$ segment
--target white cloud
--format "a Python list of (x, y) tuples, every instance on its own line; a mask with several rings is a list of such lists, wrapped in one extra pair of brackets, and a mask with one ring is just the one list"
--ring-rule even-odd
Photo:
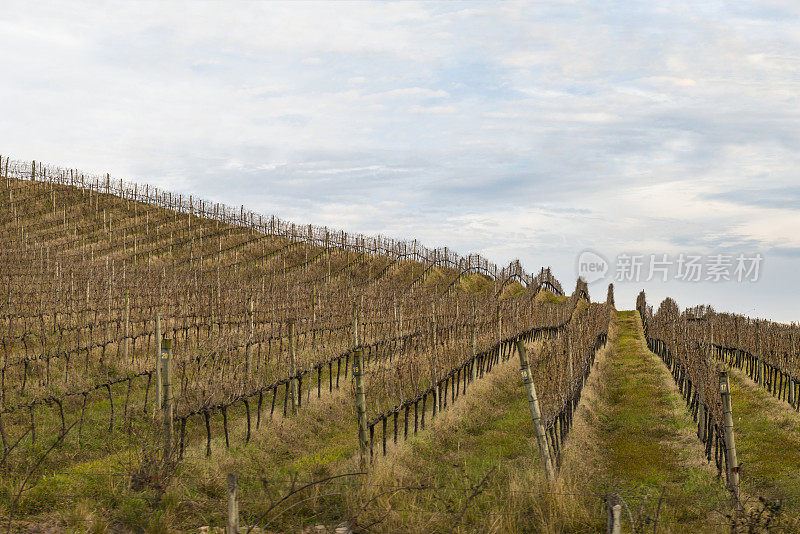
[[(289, 216), (298, 220), (419, 239), (434, 245), (451, 245), (463, 251), (482, 250), (499, 263), (520, 255), (531, 267), (552, 262), (571, 286), (573, 255), (586, 246), (611, 255), (622, 249), (662, 252), (684, 248), (757, 247), (789, 255), (798, 244), (798, 93), (800, 30), (797, 6), (792, 2), (747, 3), (738, 11), (695, 2), (605, 6), (580, 0), (566, 3), (278, 3), (136, 3), (52, 5), (31, 9), (27, 3), (5, 3), (0, 33), (0, 85), (4, 126), (0, 131), (0, 153), (116, 174)], [(791, 309), (789, 298), (776, 294), (776, 309)]]
[(442, 98), (446, 98), (450, 96), (448, 92), (441, 89), (436, 90), (419, 87), (408, 87), (402, 88), (394, 89), (381, 93), (375, 96), (389, 98), (403, 98), (407, 97), (424, 98), (432, 98), (437, 99)]
[(457, 108), (454, 106), (428, 106), (414, 105), (409, 107), (409, 111), (413, 113), (431, 115), (452, 114), (457, 112)]

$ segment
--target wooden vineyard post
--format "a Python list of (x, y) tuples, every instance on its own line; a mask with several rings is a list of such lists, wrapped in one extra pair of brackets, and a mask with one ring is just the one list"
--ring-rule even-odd
[(295, 378), (296, 370), (296, 351), (295, 328), (294, 321), (290, 319), (289, 324), (289, 345), (290, 343), (289, 360), (290, 388), (291, 400), (291, 406), (292, 414), (296, 414), (297, 410), (298, 395), (297, 382)]
[(156, 311), (155, 326), (155, 340), (156, 350), (155, 354), (156, 360), (155, 364), (156, 378), (157, 402), (154, 411), (154, 417), (163, 405), (162, 376), (161, 356), (162, 350), (161, 327), (161, 322), (160, 313)]
[(312, 350), (314, 350), (316, 341), (316, 325), (317, 321), (316, 314), (316, 285), (312, 285), (311, 298), (311, 316), (312, 320), (311, 325), (312, 336), (311, 345)]
[(359, 347), (358, 324), (358, 305), (354, 300), (352, 308), (353, 330), (353, 347)]
[(172, 364), (172, 340), (168, 339), (164, 339), (162, 343), (160, 360), (162, 383), (161, 387), (163, 399), (163, 423), (164, 445), (164, 457), (166, 461), (170, 458), (172, 450), (173, 416)]
[(569, 383), (573, 384), (574, 367), (573, 366), (573, 354), (571, 341), (571, 337), (569, 333), (569, 328), (566, 331), (566, 339), (568, 354), (568, 365)]
[(129, 325), (130, 321), (130, 299), (129, 290), (126, 290), (125, 300), (124, 321), (123, 362), (127, 362), (129, 351), (129, 343), (130, 329)]
[(365, 298), (363, 293), (361, 293), (360, 298), (360, 304), (358, 310), (358, 325), (360, 329), (358, 339), (360, 344), (364, 344), (367, 332), (366, 330), (366, 326), (364, 323), (364, 308), (365, 310), (364, 301)]
[[(472, 328), (471, 337), (472, 351), (473, 361), (477, 356), (477, 334), (476, 311), (476, 307), (475, 300), (473, 297), (472, 302)], [(477, 366), (473, 364), (471, 367), (471, 380), (475, 380), (476, 376), (476, 368)]]
[[(437, 329), (436, 310), (435, 299), (431, 303), (431, 321), (432, 345), (433, 354), (431, 370), (431, 384), (437, 384), (439, 377), (439, 348), (437, 342)], [(437, 408), (441, 411), (442, 405), (442, 400), (439, 388), (434, 388), (433, 393), (433, 415), (436, 416)], [(444, 399), (446, 405), (446, 396)]]
[(611, 493), (606, 496), (607, 526), (606, 530), (607, 534), (621, 534), (621, 525), (620, 521), (621, 515), (621, 500), (618, 493)]
[(366, 467), (368, 449), (366, 405), (363, 377), (363, 353), (362, 349), (358, 348), (354, 352), (354, 359), (352, 367), (353, 376), (356, 384), (356, 403), (358, 422), (359, 443), (360, 457), (360, 466), (362, 470)]
[(720, 390), (722, 398), (724, 434), (728, 472), (728, 481), (729, 487), (737, 501), (737, 508), (739, 505), (739, 469), (737, 459), (733, 425), (732, 406), (728, 379), (728, 375), (726, 371), (720, 371), (719, 375), (720, 381)]
[[(789, 386), (788, 401), (791, 407), (795, 407), (796, 402), (795, 397), (795, 391), (796, 383), (792, 375), (790, 373), (789, 377)], [(794, 333), (792, 333), (790, 339), (791, 346), (790, 350), (790, 354), (793, 355), (795, 354)]]
[(698, 438), (704, 443), (706, 442), (707, 422), (707, 417), (702, 395), (698, 395)]
[(249, 379), (252, 369), (252, 349), (251, 345), (254, 339), (254, 307), (253, 298), (248, 298), (248, 308), (249, 330), (248, 342), (246, 345), (246, 379)]
[(499, 303), (497, 306), (498, 332), (498, 343), (502, 343), (502, 315), (501, 306)]
[(523, 340), (516, 340), (517, 350), (519, 354), (521, 375), (527, 392), (529, 402), (529, 406), (535, 429), (540, 453), (545, 469), (548, 480), (554, 480), (555, 474), (544, 427), (541, 421), (541, 414), (535, 387), (532, 378), (525, 345)]
[(227, 487), (228, 509), (226, 534), (238, 534), (239, 530), (239, 513), (238, 490), (238, 475), (231, 473), (227, 473)]
[[(395, 332), (397, 352), (399, 352), (399, 350), (402, 346), (401, 335), (401, 324), (400, 317), (398, 313), (398, 304), (396, 298), (394, 301), (394, 312), (395, 328)], [(392, 360), (392, 354), (390, 351), (389, 359), (390, 364)]]
[(329, 234), (328, 229), (329, 228), (325, 227), (325, 245), (327, 264), (327, 273), (325, 281), (328, 282), (331, 277), (331, 251), (329, 243)]

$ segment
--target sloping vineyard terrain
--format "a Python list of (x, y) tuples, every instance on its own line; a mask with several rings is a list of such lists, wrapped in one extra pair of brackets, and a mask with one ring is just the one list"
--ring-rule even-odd
[(705, 305), (682, 310), (667, 297), (654, 312), (642, 291), (633, 312), (616, 312), (612, 285), (604, 302), (593, 302), (582, 279), (566, 291), (546, 267), (528, 274), (517, 260), (501, 269), (478, 255), (458, 256), (452, 250), (295, 223), (103, 176), (0, 158), (0, 446), (0, 505), (8, 531), (79, 530), (131, 532), (196, 531), (199, 527), (220, 528), (237, 518), (245, 531), (433, 532), (602, 531), (616, 517), (628, 531), (687, 532), (796, 532), (800, 521), (800, 411), (799, 327), (724, 313)]
[(103, 176), (1, 158), (0, 163), (0, 272), (2, 364), (0, 383), (0, 436), (2, 443), (0, 506), (16, 530), (43, 524), (72, 525), (87, 521), (124, 530), (168, 527), (182, 531), (225, 521), (225, 472), (242, 473), (242, 522), (290, 530), (305, 522), (346, 520), (358, 526), (359, 509), (370, 510), (373, 502), (358, 502), (358, 491), (318, 493), (334, 478), (355, 482), (409, 440), (413, 440), (486, 377), (527, 346), (530, 363), (523, 370), (538, 390), (543, 442), (556, 466), (596, 352), (606, 342), (610, 307), (590, 302), (586, 285), (579, 281), (569, 296), (546, 268), (529, 275), (517, 261), (501, 269), (477, 255), (462, 257), (447, 249), (302, 225)]
[(734, 502), (732, 516), (741, 528), (769, 528), (787, 532), (796, 531), (800, 522), (800, 497), (797, 474), (800, 463), (800, 418), (798, 414), (798, 359), (796, 341), (800, 332), (796, 324), (785, 324), (718, 312), (708, 306), (688, 308), (681, 312), (674, 300), (666, 298), (654, 314), (642, 291), (637, 300), (637, 309), (642, 320), (648, 345), (667, 365), (694, 422), (697, 436), (704, 446), (706, 456), (726, 483)]

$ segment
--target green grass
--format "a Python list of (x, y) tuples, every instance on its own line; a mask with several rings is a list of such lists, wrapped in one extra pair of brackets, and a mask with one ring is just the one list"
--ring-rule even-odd
[[(307, 407), (291, 419), (279, 419), (254, 432), (252, 441), (247, 446), (238, 441), (227, 451), (223, 439), (218, 438), (213, 445), (215, 462), (210, 462), (202, 456), (203, 445), (191, 451), (196, 459), (187, 461), (168, 492), (176, 504), (165, 511), (172, 517), (187, 516), (173, 525), (187, 531), (201, 524), (223, 525), (225, 509), (218, 497), (224, 495), (224, 480), (227, 472), (237, 472), (240, 476), (241, 511), (243, 523), (260, 516), (273, 501), (290, 491), (292, 477), (304, 481), (320, 479), (331, 475), (355, 471), (357, 467), (357, 427), (354, 407), (345, 394), (335, 394)], [(342, 495), (308, 503), (281, 517), (272, 527), (280, 531), (293, 525), (299, 517), (309, 517), (324, 511), (320, 518), (336, 519), (347, 515)], [(181, 508), (182, 504), (196, 499), (199, 504)]]
[(547, 289), (542, 289), (537, 295), (537, 299), (547, 303), (558, 304), (562, 304), (567, 301), (569, 297), (565, 295), (557, 295), (549, 290)]
[[(359, 518), (360, 525), (380, 520), (380, 524), (373, 529), (378, 532), (450, 532), (458, 520), (457, 532), (568, 532), (598, 528), (601, 524), (571, 496), (575, 488), (565, 486), (561, 481), (549, 485), (544, 478), (526, 395), (518, 374), (518, 360), (512, 359), (483, 382), (475, 385), (470, 393), (434, 422), (429, 431), (422, 433), (403, 448), (390, 451), (390, 456), (376, 466), (354, 507), (369, 502), (370, 506)], [(412, 488), (385, 496), (379, 496), (381, 489), (387, 485)]]
[[(694, 425), (668, 373), (659, 360), (647, 350), (635, 311), (616, 312), (616, 333), (611, 340), (610, 351), (596, 364), (593, 391), (588, 402), (592, 413), (582, 412), (587, 424), (565, 455), (565, 470), (589, 477), (589, 485), (584, 490), (588, 496), (592, 491), (597, 495), (613, 492), (621, 493), (638, 528), (652, 529), (660, 496), (665, 495), (658, 513), (659, 531), (690, 532), (724, 531), (725, 527), (717, 525), (724, 517), (716, 512), (726, 510), (727, 494), (702, 457), (700, 445), (694, 434)], [(630, 523), (625, 510), (622, 524), (629, 528)]]
[(743, 491), (752, 498), (762, 497), (775, 500), (782, 500), (785, 512), (789, 517), (800, 518), (800, 415), (792, 411), (789, 405), (772, 397), (765, 389), (759, 387), (742, 373), (732, 372), (731, 377), (731, 393), (738, 460), (741, 466), (741, 486)]
[(493, 279), (483, 274), (475, 273), (466, 274), (460, 278), (456, 285), (460, 290), (469, 293), (477, 293), (486, 291), (487, 292), (492, 291), (495, 283)]
[[(357, 465), (357, 429), (354, 408), (347, 400), (346, 394), (335, 393), (309, 405), (292, 418), (283, 419), (280, 415), (257, 431), (253, 425), (251, 443), (243, 444), (243, 421), (230, 413), (231, 448), (226, 450), (223, 435), (215, 427), (212, 437), (213, 457), (205, 458), (205, 440), (189, 444), (186, 459), (180, 465), (163, 494), (151, 487), (132, 489), (130, 475), (141, 465), (151, 461), (153, 457), (132, 457), (125, 444), (119, 443), (118, 453), (87, 461), (72, 461), (62, 473), (45, 475), (21, 500), (16, 513), (37, 524), (72, 529), (84, 526), (107, 524), (123, 531), (156, 532), (168, 523), (170, 531), (195, 531), (199, 525), (223, 525), (225, 516), (225, 477), (228, 472), (239, 473), (243, 521), (257, 517), (274, 501), (289, 491), (293, 476), (300, 480), (312, 480), (339, 473), (356, 471)], [(311, 506), (300, 507), (271, 526), (277, 529), (289, 528), (298, 517), (314, 515), (323, 504), (330, 519), (345, 517), (347, 512), (343, 497), (335, 499), (323, 499)], [(157, 432), (137, 434), (139, 449), (154, 451), (156, 458), (160, 442)], [(3, 501), (9, 502), (18, 484), (11, 484), (2, 485)]]
[[(638, 527), (652, 531), (660, 494), (664, 493), (657, 532), (728, 532), (723, 515), (729, 508), (726, 489), (702, 456), (692, 420), (665, 367), (645, 346), (635, 312), (618, 312), (609, 349), (596, 362), (572, 432), (567, 440), (558, 482), (545, 481), (525, 395), (518, 377), (517, 359), (507, 362), (485, 380), (475, 383), (466, 395), (402, 447), (389, 446), (389, 457), (380, 458), (380, 440), (376, 429), (376, 460), (368, 477), (357, 477), (305, 492), (269, 514), (273, 531), (292, 531), (317, 521), (331, 525), (352, 517), (361, 525), (379, 521), (369, 529), (376, 532), (450, 532), (456, 520), (459, 532), (552, 532), (601, 531), (603, 527), (602, 495), (615, 490), (623, 496)], [(126, 476), (97, 476), (97, 472), (130, 472), (139, 459), (131, 458), (124, 446), (100, 458), (75, 458), (67, 474), (47, 476), (20, 503), (28, 519), (77, 532), (100, 531), (105, 527), (134, 532), (193, 531), (200, 525), (223, 525), (225, 513), (225, 473), (239, 472), (242, 524), (250, 523), (292, 488), (291, 478), (305, 481), (358, 470), (355, 415), (346, 388), (309, 405), (293, 418), (283, 420), (280, 416), (254, 433), (250, 444), (243, 445), (242, 415), (231, 412), (231, 450), (226, 450), (217, 420), (214, 425), (211, 463), (204, 456), (205, 440), (192, 440), (185, 460), (162, 496), (152, 489), (133, 490)], [(785, 511), (794, 516), (800, 492), (800, 417), (734, 372), (732, 390), (743, 490), (747, 495), (786, 499)], [(623, 524), (626, 530), (630, 524), (624, 511)], [(95, 408), (102, 414), (102, 399)]]

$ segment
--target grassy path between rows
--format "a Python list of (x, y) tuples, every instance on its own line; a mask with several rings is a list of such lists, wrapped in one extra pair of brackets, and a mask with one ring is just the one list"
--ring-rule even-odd
[[(40, 531), (48, 528), (103, 532), (196, 532), (199, 525), (222, 526), (226, 512), (226, 473), (239, 473), (240, 518), (243, 525), (257, 524), (267, 528), (262, 532), (295, 532), (321, 524), (334, 526), (344, 520), (369, 516), (380, 509), (378, 501), (366, 502), (361, 498), (376, 487), (360, 475), (350, 476), (359, 471), (357, 425), (350, 384), (345, 383), (339, 390), (307, 403), (294, 417), (266, 419), (259, 430), (252, 428), (252, 440), (246, 445), (243, 440), (245, 424), (240, 414), (229, 413), (230, 449), (226, 447), (219, 420), (213, 423), (212, 458), (205, 458), (205, 440), (190, 440), (185, 458), (173, 476), (163, 479), (157, 468), (160, 437), (154, 434), (151, 445), (139, 444), (156, 454), (152, 457), (131, 458), (127, 451), (109, 455), (99, 460), (70, 465), (67, 473), (46, 476), (22, 499), (18, 511), (25, 519), (16, 523), (21, 530)], [(497, 381), (495, 374), (502, 370), (507, 376), (501, 381), (521, 387), (513, 367), (507, 361), (486, 377), (473, 383), (466, 393), (407, 444), (390, 448), (393, 455), (405, 450), (417, 455), (419, 446), (431, 440), (443, 421), (456, 421), (473, 409), (461, 406), (492, 405), (492, 400), (483, 394), (488, 380)], [(272, 504), (309, 481), (318, 481), (339, 475), (346, 475), (302, 491), (273, 510), (268, 510)], [(524, 436), (531, 430), (519, 424), (518, 415), (493, 422), (499, 431), (507, 427)], [(143, 466), (148, 477), (139, 489), (131, 487), (131, 476), (136, 464)], [(523, 421), (531, 425), (524, 398), (513, 387), (509, 395), (521, 402)], [(387, 460), (378, 457), (370, 474), (380, 473)], [(163, 483), (168, 487), (160, 496), (155, 487)], [(406, 515), (405, 520), (412, 524), (419, 518)], [(379, 439), (374, 452), (380, 455)], [(376, 525), (369, 530), (382, 530)]]
[(656, 532), (729, 532), (724, 515), (730, 508), (726, 492), (714, 469), (707, 465), (691, 419), (670, 375), (659, 359), (647, 349), (638, 317), (634, 311), (621, 311), (612, 321), (609, 353), (597, 360), (578, 411), (574, 430), (565, 449), (561, 475), (565, 478), (584, 481), (583, 494), (588, 508), (600, 511), (603, 494), (616, 491), (623, 497), (623, 531), (633, 531), (632, 524), (640, 531)]
[(794, 532), (800, 531), (800, 415), (785, 402), (777, 399), (738, 370), (733, 370), (730, 374), (731, 392), (738, 459), (741, 471), (740, 478), (744, 499), (754, 502), (760, 497), (774, 501), (780, 501), (784, 524)]
[[(377, 458), (368, 475), (336, 479), (304, 493), (268, 514), (267, 532), (300, 531), (322, 522), (330, 527), (347, 518), (368, 532), (605, 532), (604, 494), (619, 491), (628, 507), (623, 509), (623, 532), (672, 532), (731, 532), (725, 515), (732, 508), (726, 489), (704, 457), (693, 423), (669, 373), (659, 358), (647, 350), (636, 312), (617, 312), (612, 322), (608, 347), (599, 353), (564, 448), (557, 482), (545, 481), (516, 356), (473, 385), (459, 401), (428, 424), (426, 430), (399, 447), (390, 446), (387, 458)], [(63, 525), (78, 531), (117, 531), (196, 531), (198, 525), (222, 525), (225, 512), (225, 472), (239, 472), (242, 524), (250, 524), (282, 496), (305, 481), (358, 471), (356, 427), (349, 387), (312, 403), (293, 418), (275, 420), (255, 432), (249, 445), (236, 439), (229, 452), (216, 432), (212, 462), (204, 458), (204, 443), (191, 443), (186, 460), (158, 503), (152, 502), (153, 491), (133, 492), (126, 479), (74, 475), (52, 477), (25, 497), (27, 512), (39, 517), (38, 525)], [(800, 416), (734, 371), (732, 378), (733, 405), (744, 494), (784, 500), (784, 514), (797, 515), (800, 492)], [(80, 468), (120, 468), (107, 460)]]
[(601, 518), (592, 515), (578, 498), (579, 490), (561, 481), (550, 484), (545, 479), (524, 388), (519, 376), (519, 361), (516, 355), (475, 386), (470, 395), (436, 420), (429, 429), (405, 446), (394, 450), (372, 470), (354, 506), (370, 504), (357, 520), (360, 525), (374, 524), (369, 531), (423, 533), (454, 532), (596, 532), (602, 524)]
[(634, 312), (621, 312), (614, 318), (609, 346), (599, 354), (583, 396), (572, 433), (568, 437), (557, 482), (545, 481), (525, 395), (519, 380), (516, 357), (474, 390), (462, 405), (439, 418), (426, 433), (394, 452), (373, 471), (359, 499), (370, 507), (359, 519), (360, 525), (375, 523), (371, 530), (382, 532), (449, 532), (453, 530), (465, 532), (605, 532), (604, 494), (611, 491), (620, 492), (626, 503), (623, 531), (658, 532), (730, 532), (725, 515), (730, 509), (729, 497), (714, 469), (706, 463), (693, 424), (671, 377), (659, 359), (646, 349), (638, 318)]

